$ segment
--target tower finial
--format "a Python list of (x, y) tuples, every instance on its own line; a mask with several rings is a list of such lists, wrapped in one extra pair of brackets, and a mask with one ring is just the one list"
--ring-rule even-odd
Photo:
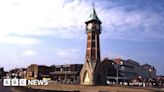
[(92, 5), (93, 10), (95, 5), (94, 4), (94, 0), (90, 0), (91, 5), (92, 3)]
[(94, 1), (92, 0), (92, 6), (93, 10), (95, 6), (94, 4)]
[(92, 11), (88, 19), (85, 23), (87, 23), (93, 20), (94, 20), (100, 23), (101, 25), (101, 22), (98, 17), (95, 10), (95, 5), (94, 0), (90, 0), (92, 1)]

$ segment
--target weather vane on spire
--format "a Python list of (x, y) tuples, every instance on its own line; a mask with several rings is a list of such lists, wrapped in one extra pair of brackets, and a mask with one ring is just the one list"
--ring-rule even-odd
[(88, 17), (88, 21), (95, 20), (99, 22), (101, 25), (101, 22), (98, 17), (95, 10), (95, 5), (94, 0), (90, 0), (90, 5), (92, 2), (92, 9), (89, 19)]
[(93, 9), (95, 5), (94, 4), (94, 0), (92, 0), (92, 7)]
[(92, 7), (93, 9), (95, 5), (94, 4), (94, 0), (90, 0), (90, 3), (92, 3)]

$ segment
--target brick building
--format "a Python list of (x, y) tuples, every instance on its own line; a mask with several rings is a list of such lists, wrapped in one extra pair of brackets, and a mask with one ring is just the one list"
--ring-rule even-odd
[(137, 76), (140, 76), (144, 78), (155, 78), (156, 76), (156, 70), (154, 66), (147, 64), (140, 65), (138, 62), (128, 59), (129, 60), (115, 59), (114, 58), (114, 62), (115, 62), (119, 65), (120, 71), (121, 69), (122, 75), (123, 75), (129, 78), (133, 78)]
[(28, 69), (24, 68), (17, 68), (10, 70), (6, 75), (7, 78), (26, 78), (26, 70)]
[(65, 65), (56, 65), (55, 64), (54, 69), (50, 74), (52, 79), (56, 81), (56, 82), (63, 83), (78, 83), (79, 81), (79, 76), (81, 69), (83, 65), (81, 64), (67, 64)]
[(129, 59), (127, 60), (118, 59), (114, 59), (112, 60), (116, 63), (117, 67), (115, 67), (119, 69), (119, 71), (120, 75), (129, 79), (133, 78), (139, 75), (141, 74), (139, 74), (140, 72), (140, 68), (141, 68), (139, 63), (135, 61)]
[(46, 77), (50, 77), (50, 72), (53, 70), (52, 67), (49, 67), (45, 65), (43, 65), (31, 64), (31, 65), (27, 67), (26, 78), (29, 79), (41, 79)]
[(144, 77), (145, 78), (155, 78), (156, 76), (156, 70), (154, 66), (147, 64), (143, 64), (145, 65), (141, 65), (141, 68), (140, 75)]

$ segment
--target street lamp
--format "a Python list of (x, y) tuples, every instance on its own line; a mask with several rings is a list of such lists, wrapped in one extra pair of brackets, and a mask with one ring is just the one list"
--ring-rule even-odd
[(118, 73), (119, 71), (118, 72), (119, 68), (118, 70), (119, 66), (120, 65), (116, 65), (116, 83), (118, 86)]

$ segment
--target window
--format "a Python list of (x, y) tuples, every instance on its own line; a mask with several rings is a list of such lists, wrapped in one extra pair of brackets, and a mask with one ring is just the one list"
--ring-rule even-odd
[(92, 34), (92, 40), (95, 40), (95, 34)]
[(95, 47), (95, 43), (96, 42), (92, 41), (92, 47)]
[(95, 58), (95, 56), (96, 52), (95, 49), (90, 50), (92, 51), (91, 54), (92, 52), (92, 57)]

